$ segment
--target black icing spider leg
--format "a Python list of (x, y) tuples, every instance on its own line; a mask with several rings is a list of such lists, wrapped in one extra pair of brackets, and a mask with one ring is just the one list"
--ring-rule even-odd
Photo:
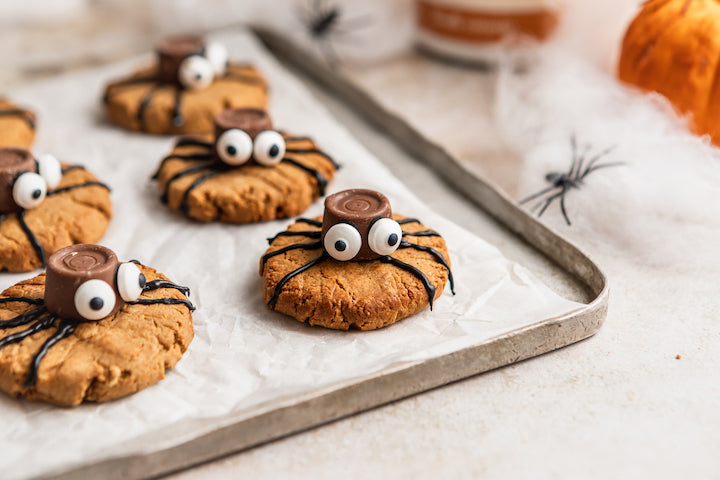
[(447, 269), (448, 273), (448, 278), (450, 286), (451, 293), (455, 296), (454, 285), (454, 281), (452, 272), (447, 262), (442, 254), (438, 251), (431, 247), (412, 243), (402, 240), (398, 248), (411, 248), (425, 252), (429, 253), (440, 263)]
[(105, 92), (103, 98), (103, 102), (106, 103), (110, 100), (111, 93), (117, 89), (123, 89), (124, 87), (140, 85), (147, 83), (154, 83), (158, 78), (154, 75), (150, 76), (142, 76), (128, 79), (124, 81), (111, 85)]
[[(313, 148), (303, 149), (298, 149), (286, 148), (286, 153), (305, 154), (316, 154), (321, 156), (325, 158), (330, 161), (336, 170), (340, 169), (341, 167), (333, 158), (324, 152), (318, 149)], [(287, 160), (287, 158), (284, 159)]]
[(49, 316), (38, 321), (26, 329), (12, 334), (0, 339), (0, 349), (10, 344), (20, 342), (25, 338), (45, 329), (50, 328), (54, 323), (57, 317), (53, 316)]
[(63, 175), (72, 171), (79, 170), (85, 170), (85, 167), (82, 165), (68, 165), (70, 166), (66, 166), (62, 167), (61, 171)]
[(302, 217), (304, 218), (297, 218), (296, 221), (299, 222), (305, 223), (310, 225), (318, 227), (322, 227), (322, 222), (317, 220), (306, 218)]
[(172, 123), (174, 127), (178, 128), (184, 126), (184, 118), (181, 111), (182, 104), (182, 100), (183, 88), (176, 87), (174, 106), (172, 116)]
[(315, 239), (320, 238), (322, 232), (318, 231), (282, 231), (277, 234), (273, 237), (267, 239), (268, 243), (272, 243), (278, 238), (284, 236), (304, 236)]
[(184, 214), (187, 215), (189, 211), (189, 207), (188, 202), (190, 193), (196, 188), (201, 185), (204, 181), (210, 178), (214, 177), (227, 170), (227, 168), (224, 167), (216, 169), (204, 173), (197, 177), (184, 192), (179, 206), (179, 210)]
[(402, 231), (402, 235), (403, 237), (407, 236), (428, 237), (440, 237), (439, 233), (433, 230), (422, 230), (424, 231), (410, 232)]
[(198, 164), (176, 173), (166, 182), (165, 187), (165, 192), (161, 195), (161, 200), (164, 204), (168, 202), (168, 197), (171, 183), (187, 175), (205, 170), (211, 168), (211, 164)]
[(292, 244), (288, 246), (278, 249), (266, 254), (262, 257), (261, 261), (263, 268), (268, 259), (273, 257), (284, 253), (291, 250), (298, 249), (311, 250), (318, 249), (322, 248), (322, 243), (319, 241), (315, 242), (298, 244)]
[(259, 86), (264, 86), (264, 82), (260, 79), (249, 75), (237, 74), (233, 74), (229, 72), (220, 78), (223, 80), (232, 81), (248, 85)]
[(416, 218), (403, 218), (405, 219), (397, 220), (397, 222), (398, 224), (403, 225), (411, 223), (422, 223)]
[(22, 296), (20, 297), (8, 297), (0, 298), (0, 304), (8, 303), (13, 302), (22, 302), (34, 305), (43, 305), (45, 301), (41, 298), (29, 297)]
[[(207, 148), (210, 151), (213, 147), (213, 143), (209, 142), (193, 137), (181, 137), (175, 142), (175, 147), (190, 146), (194, 146)], [(171, 154), (170, 157), (174, 157)]]
[(54, 190), (47, 192), (46, 196), (48, 197), (56, 195), (65, 192), (80, 188), (92, 186), (97, 186), (102, 187), (110, 191), (111, 191), (110, 187), (102, 182), (96, 181), (90, 181), (79, 184), (70, 185), (58, 188)]
[(147, 282), (143, 288), (143, 291), (150, 291), (162, 288), (169, 288), (177, 290), (184, 294), (186, 296), (190, 296), (190, 291), (189, 287), (178, 285), (173, 282), (167, 280), (158, 279)]
[(155, 94), (159, 89), (161, 85), (154, 85), (148, 90), (142, 98), (138, 107), (137, 116), (137, 120), (141, 126), (145, 124), (145, 111), (149, 106)]
[[(35, 385), (37, 381), (37, 376), (40, 363), (51, 347), (61, 340), (73, 334), (77, 326), (77, 323), (66, 320), (61, 320), (60, 324), (56, 332), (45, 341), (38, 352), (33, 358), (27, 378), (24, 385), (26, 388)], [(51, 316), (53, 320), (57, 317)]]
[(414, 274), (422, 283), (428, 295), (430, 308), (432, 311), (435, 294), (435, 287), (429, 280), (422, 271), (412, 265), (409, 264), (390, 256), (383, 256), (379, 258), (381, 262), (388, 263)]
[(46, 258), (45, 253), (43, 248), (40, 244), (36, 236), (28, 226), (25, 220), (25, 210), (21, 210), (16, 216), (19, 223), (22, 229), (26, 235), (41, 263), (43, 268), (46, 266)]
[[(35, 235), (29, 227), (25, 219), (26, 211), (22, 210), (16, 214), (17, 220), (36, 253), (44, 268), (46, 265), (46, 258), (44, 250), (42, 246)], [(89, 186), (100, 186), (110, 191), (110, 187), (101, 182), (95, 181), (90, 181), (81, 184), (71, 185), (63, 187), (47, 192), (46, 196), (49, 197), (65, 192)], [(3, 217), (0, 217), (0, 222)]]
[[(47, 313), (47, 309), (44, 305), (24, 313), (17, 316), (11, 319), (5, 320), (0, 321), (0, 329), (12, 328), (30, 323)], [(17, 301), (19, 297), (10, 297), (14, 299), (10, 301)]]
[(330, 257), (327, 253), (323, 252), (320, 256), (304, 265), (286, 274), (276, 285), (274, 289), (273, 294), (267, 304), (272, 307), (276, 304), (282, 289), (286, 283), (294, 277), (316, 265), (317, 265), (330, 258)]
[(158, 178), (160, 172), (164, 166), (166, 162), (175, 159), (175, 160), (190, 161), (208, 161), (212, 160), (212, 154), (208, 152), (208, 153), (182, 154), (172, 154), (164, 157), (160, 164), (158, 168), (151, 178), (155, 180)]
[(26, 111), (19, 109), (10, 109), (8, 110), (0, 110), (0, 116), (14, 116), (19, 117), (27, 123), (31, 130), (34, 130), (36, 126), (34, 121), (30, 114)]
[(194, 311), (196, 308), (190, 301), (186, 299), (174, 298), (160, 298), (156, 299), (140, 299), (133, 301), (127, 302), (127, 304), (134, 305), (152, 305), (156, 304), (175, 305), (185, 305), (190, 311)]
[(285, 136), (285, 131), (281, 130), (276, 130), (283, 136), (286, 143), (286, 144), (290, 142), (303, 142), (312, 141), (312, 138), (308, 136)]
[(317, 183), (320, 196), (324, 196), (326, 187), (328, 182), (324, 175), (319, 171), (303, 164), (293, 159), (285, 157), (283, 161), (287, 162), (301, 169), (314, 176)]

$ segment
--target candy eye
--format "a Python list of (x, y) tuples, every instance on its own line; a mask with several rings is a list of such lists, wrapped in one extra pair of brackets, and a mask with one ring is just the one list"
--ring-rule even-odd
[(240, 165), (244, 163), (251, 157), (253, 149), (253, 143), (251, 138), (245, 131), (238, 129), (231, 129), (224, 132), (217, 140), (216, 145), (217, 152), (221, 160), (225, 163), (231, 165)]
[(210, 63), (216, 76), (221, 76), (225, 74), (228, 62), (228, 52), (224, 45), (216, 42), (213, 42), (205, 47), (205, 56)]
[(62, 178), (62, 168), (59, 161), (54, 156), (49, 154), (41, 155), (37, 160), (38, 168), (38, 173), (45, 181), (48, 188), (54, 188), (59, 184)]
[(187, 89), (196, 90), (203, 89), (209, 86), (213, 80), (213, 67), (207, 59), (198, 55), (193, 55), (183, 60), (180, 65), (178, 74), (181, 85)]
[(283, 138), (279, 133), (269, 130), (259, 132), (254, 141), (253, 156), (256, 161), (262, 165), (267, 166), (273, 166), (279, 163), (282, 159), (285, 153), (285, 142)]
[(349, 224), (345, 223), (340, 223), (331, 227), (326, 233), (324, 239), (324, 244), (325, 250), (329, 253), (331, 257), (339, 261), (345, 261), (350, 260), (356, 256), (362, 245), (362, 239), (360, 234), (356, 228)]
[(105, 318), (111, 313), (115, 306), (116, 299), (115, 292), (109, 284), (101, 280), (93, 279), (85, 282), (79, 286), (74, 295), (74, 304), (77, 311), (83, 319), (90, 320), (99, 320)]
[(129, 302), (137, 300), (146, 285), (146, 279), (144, 275), (134, 263), (124, 263), (119, 266), (117, 273), (116, 282), (119, 295), (124, 301)]
[(374, 222), (369, 231), (368, 236), (368, 244), (371, 250), (380, 255), (388, 255), (394, 252), (400, 244), (402, 236), (402, 231), (400, 225), (395, 221), (389, 218), (381, 218)]
[(38, 206), (45, 199), (47, 191), (47, 186), (45, 180), (38, 174), (31, 172), (23, 172), (16, 179), (13, 186), (13, 198), (16, 204), (25, 209), (30, 209)]

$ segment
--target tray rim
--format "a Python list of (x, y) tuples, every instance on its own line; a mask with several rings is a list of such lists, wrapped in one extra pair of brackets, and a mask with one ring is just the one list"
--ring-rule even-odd
[(608, 309), (609, 287), (605, 274), (584, 252), (517, 206), (508, 195), (489, 181), (470, 172), (441, 147), (429, 141), (402, 119), (386, 109), (342, 74), (311, 57), (280, 35), (266, 28), (256, 27), (251, 30), (271, 52), (284, 63), (292, 65), (350, 106), (369, 123), (381, 127), (416, 158), (430, 166), (448, 183), (467, 196), (473, 203), (576, 279), (590, 294), (590, 300), (581, 308), (503, 333), (478, 344), (426, 360), (411, 361), (297, 396), (264, 403), (245, 410), (207, 420), (223, 426), (185, 442), (152, 452), (113, 457), (94, 463), (72, 467), (36, 477), (61, 479), (102, 477), (108, 479), (145, 478), (167, 474), (262, 444), (469, 377), (540, 355), (585, 339), (595, 334), (603, 324)]

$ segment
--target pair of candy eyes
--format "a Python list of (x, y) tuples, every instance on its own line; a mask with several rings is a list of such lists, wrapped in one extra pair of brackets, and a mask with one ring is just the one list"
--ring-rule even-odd
[(235, 166), (245, 163), (252, 157), (260, 164), (266, 166), (273, 166), (279, 163), (284, 157), (286, 146), (282, 135), (275, 131), (267, 130), (260, 132), (253, 141), (248, 133), (240, 129), (229, 129), (222, 133), (216, 141), (216, 149), (220, 158), (224, 163)]
[(208, 87), (212, 82), (216, 76), (220, 76), (224, 74), (227, 68), (228, 56), (227, 51), (223, 45), (216, 43), (211, 43), (206, 47), (203, 55), (192, 55), (184, 59), (180, 64), (178, 72), (178, 79), (181, 85), (185, 88), (193, 90), (199, 90)]
[[(359, 252), (363, 244), (362, 237), (357, 228), (348, 223), (338, 223), (326, 231), (323, 241), (324, 248), (332, 258), (341, 261), (347, 261), (353, 259)], [(389, 218), (380, 218), (374, 222), (369, 230), (367, 239), (369, 248), (379, 255), (389, 255), (399, 248), (402, 236), (401, 226), (395, 221)]]
[[(79, 315), (86, 320), (99, 320), (108, 316), (116, 306), (116, 296), (114, 288), (103, 280), (93, 279), (84, 282), (76, 290), (74, 296), (74, 305)], [(122, 300), (129, 302), (137, 300), (145, 287), (146, 281), (145, 277), (134, 263), (123, 263), (118, 268), (116, 275), (117, 290)]]
[(51, 155), (43, 155), (37, 159), (38, 173), (32, 172), (22, 172), (15, 178), (12, 189), (13, 199), (18, 206), (25, 209), (30, 209), (36, 207), (45, 199), (48, 188), (53, 188), (58, 185), (62, 177), (62, 168), (58, 160)]

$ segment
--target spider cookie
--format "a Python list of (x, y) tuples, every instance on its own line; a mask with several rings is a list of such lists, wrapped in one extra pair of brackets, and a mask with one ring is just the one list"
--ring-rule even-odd
[(18, 272), (29, 271), (45, 265), (46, 256), (64, 247), (78, 243), (98, 241), (106, 231), (111, 215), (109, 188), (81, 166), (75, 165), (61, 165), (52, 155), (45, 155), (35, 158), (29, 151), (18, 148), (0, 148), (0, 271)]
[(180, 138), (171, 153), (163, 159), (153, 178), (158, 181), (162, 202), (192, 219), (206, 222), (217, 220), (230, 223), (249, 223), (294, 216), (306, 210), (311, 203), (324, 194), (326, 185), (333, 177), (338, 167), (330, 157), (318, 149), (312, 140), (306, 137), (294, 137), (275, 131), (270, 118), (265, 110), (245, 108), (227, 110), (215, 116), (215, 136)]
[(337, 193), (326, 198), (324, 215), (321, 220), (300, 218), (286, 230), (269, 239), (270, 247), (260, 261), (260, 270), (264, 300), (270, 308), (312, 325), (345, 330), (352, 328), (367, 330), (381, 328), (422, 310), (439, 297), (448, 281), (454, 295), (454, 287), (446, 243), (439, 234), (421, 224), (419, 220), (392, 214), (388, 199), (380, 193), (369, 190), (354, 189)]
[(207, 43), (200, 37), (190, 35), (164, 38), (156, 47), (157, 64), (143, 69), (106, 87), (103, 99), (110, 121), (127, 129), (156, 134), (170, 134), (187, 133), (200, 134), (213, 132), (213, 116), (228, 108), (249, 107), (265, 108), (267, 103), (266, 84), (263, 78), (253, 67), (229, 62), (225, 47), (217, 43)]
[(194, 307), (187, 298), (188, 289), (175, 284), (153, 269), (134, 262), (120, 263), (113, 251), (98, 245), (81, 244), (63, 248), (49, 257), (46, 273), (14, 285), (0, 294), (0, 388), (11, 396), (69, 406), (77, 405), (84, 401), (102, 402), (134, 393), (163, 379), (166, 369), (175, 366), (193, 338), (192, 312)]
[(31, 111), (17, 106), (5, 99), (0, 98), (0, 147), (16, 147), (27, 148), (32, 144), (35, 134), (35, 125), (36, 121), (35, 114)]

